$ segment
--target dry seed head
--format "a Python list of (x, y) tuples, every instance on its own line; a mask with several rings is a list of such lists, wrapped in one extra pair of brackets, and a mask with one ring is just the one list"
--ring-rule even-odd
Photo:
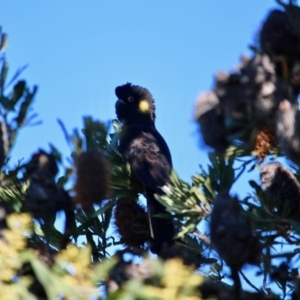
[(253, 235), (250, 222), (237, 198), (230, 197), (230, 195), (226, 193), (220, 195), (214, 200), (213, 204), (214, 204), (211, 216), (210, 228), (211, 234), (211, 239), (213, 246), (223, 260), (232, 268), (238, 269), (242, 267), (244, 263), (256, 264), (259, 263), (261, 247), (258, 239)]
[(101, 152), (95, 150), (91, 150), (82, 153), (77, 157), (75, 162), (77, 178), (74, 188), (76, 195), (73, 199), (75, 203), (81, 204), (83, 208), (88, 208), (95, 204), (99, 204), (107, 197), (109, 189), (109, 178), (110, 180), (108, 163)]
[(299, 165), (300, 163), (300, 113), (297, 106), (292, 104), (289, 100), (283, 100), (280, 104), (277, 112), (276, 121), (276, 133), (279, 144), (282, 149), (290, 159)]
[(150, 233), (148, 220), (147, 215), (144, 209), (138, 202), (134, 200), (128, 201), (121, 199), (117, 203), (114, 213), (114, 222), (116, 229), (117, 233), (121, 236), (125, 244), (130, 247), (139, 248), (143, 247), (146, 242), (150, 240)]
[(287, 169), (281, 164), (277, 162), (273, 162), (265, 165), (261, 170), (260, 175), (262, 184), (262, 188), (265, 189), (267, 200), (266, 204), (270, 212), (278, 214), (281, 217), (290, 218), (296, 221), (300, 221), (300, 185), (293, 173)]

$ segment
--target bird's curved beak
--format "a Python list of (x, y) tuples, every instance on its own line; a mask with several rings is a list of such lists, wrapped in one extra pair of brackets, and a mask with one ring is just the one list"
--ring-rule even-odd
[(126, 104), (125, 103), (122, 99), (119, 99), (117, 100), (115, 105), (116, 109), (122, 105)]
[(124, 121), (122, 117), (122, 111), (124, 110), (125, 106), (126, 103), (121, 99), (118, 99), (115, 104), (115, 108), (118, 120), (122, 123), (124, 123)]

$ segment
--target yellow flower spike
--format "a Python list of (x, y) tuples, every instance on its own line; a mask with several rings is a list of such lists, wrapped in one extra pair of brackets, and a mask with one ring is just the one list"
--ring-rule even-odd
[(24, 235), (20, 235), (20, 234), (13, 231), (5, 230), (4, 232), (3, 230), (3, 235), (5, 238), (7, 242), (13, 249), (20, 250), (24, 249), (26, 246), (26, 242), (25, 237), (22, 236)]
[(26, 231), (31, 231), (31, 228), (32, 220), (29, 214), (23, 213), (21, 214), (12, 214), (8, 216), (7, 217), (7, 222), (8, 228), (14, 231), (18, 231), (23, 233)]
[(79, 284), (78, 283), (75, 277), (74, 277), (70, 275), (66, 275), (63, 277), (63, 281), (67, 284), (71, 286), (75, 286)]
[(171, 299), (178, 300), (195, 300), (200, 298), (197, 296), (197, 292), (195, 288), (200, 285), (203, 280), (201, 276), (194, 274), (191, 268), (187, 266), (183, 265), (182, 261), (178, 259), (172, 259), (165, 262), (164, 269), (164, 274), (161, 280), (162, 288), (147, 286), (146, 287), (147, 292), (149, 293), (150, 297), (158, 298), (162, 300), (167, 300)]
[(191, 274), (187, 279), (188, 282), (187, 282), (189, 286), (198, 286), (203, 282), (203, 278), (200, 275), (196, 274)]
[(0, 280), (3, 281), (10, 281), (15, 274), (15, 271), (11, 269), (3, 269), (5, 270), (0, 270), (2, 271), (0, 275)]
[(60, 251), (56, 257), (56, 262), (60, 264), (69, 263), (70, 263), (75, 260), (76, 260), (79, 254), (79, 250), (76, 246), (71, 244), (71, 245), (68, 246), (67, 249), (63, 250)]
[(186, 296), (182, 295), (184, 296), (179, 296), (178, 300), (198, 300), (201, 299), (197, 296)]
[(84, 248), (80, 248), (79, 254), (77, 259), (75, 263), (74, 264), (75, 267), (84, 268), (88, 267), (90, 265), (91, 261), (91, 248), (88, 246)]
[(87, 247), (83, 248), (79, 248), (72, 244), (68, 246), (66, 250), (63, 250), (57, 255), (56, 260), (57, 263), (60, 264), (68, 263), (73, 265), (76, 270), (79, 270), (83, 271), (82, 269), (90, 265), (91, 248), (87, 246)]
[(180, 259), (171, 259), (173, 260), (168, 260), (165, 264), (165, 275), (161, 280), (162, 284), (166, 286), (181, 286), (182, 282), (182, 279), (186, 278), (189, 274), (190, 272), (189, 268), (184, 265)]
[(3, 242), (1, 239), (0, 244), (0, 254), (6, 257), (11, 254), (11, 249), (9, 245), (8, 246), (7, 242)]

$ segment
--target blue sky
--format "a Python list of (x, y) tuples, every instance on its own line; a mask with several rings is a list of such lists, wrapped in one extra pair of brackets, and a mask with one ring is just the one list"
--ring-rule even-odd
[(193, 122), (192, 115), (195, 98), (202, 91), (211, 89), (213, 75), (219, 70), (230, 70), (236, 65), (241, 54), (248, 51), (248, 45), (253, 42), (260, 25), (268, 10), (274, 6), (275, 1), (267, 0), (241, 1), (237, 0), (219, 1), (198, 0), (180, 1), (136, 0), (90, 1), (68, 0), (61, 1), (21, 0), (7, 1), (1, 0), (0, 24), (9, 36), (9, 47), (6, 55), (10, 64), (11, 75), (19, 67), (29, 63), (28, 69), (22, 75), (30, 85), (38, 84), (39, 88), (34, 108), (43, 122), (39, 127), (23, 129), (13, 153), (13, 161), (28, 156), (39, 147), (47, 148), (49, 142), (54, 143), (68, 157), (70, 153), (56, 119), (61, 118), (69, 129), (82, 126), (82, 115), (90, 115), (101, 120), (108, 120), (115, 117), (114, 106), (115, 101), (114, 88), (118, 85), (130, 82), (147, 87), (152, 93), (156, 101), (157, 111), (157, 127), (168, 143), (173, 157), (174, 168), (185, 181), (198, 169), (199, 164), (207, 165), (206, 153), (200, 145), (197, 128)]

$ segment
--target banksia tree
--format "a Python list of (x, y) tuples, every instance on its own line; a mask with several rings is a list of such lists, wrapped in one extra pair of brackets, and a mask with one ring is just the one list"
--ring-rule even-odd
[[(174, 228), (174, 243), (162, 252), (159, 259), (148, 256), (152, 239), (149, 214), (144, 205), (145, 186), (141, 184), (119, 152), (119, 144), (122, 125), (116, 120), (105, 123), (88, 116), (83, 118), (83, 127), (69, 132), (62, 121), (58, 121), (71, 152), (64, 156), (52, 143), (47, 151), (32, 149), (33, 155), (13, 167), (8, 165), (10, 152), (16, 141), (21, 128), (35, 124), (36, 113), (30, 114), (37, 91), (36, 85), (32, 88), (23, 80), (18, 80), (20, 72), (14, 75), (10, 92), (6, 87), (8, 68), (5, 53), (7, 34), (0, 33), (0, 164), (2, 168), (0, 179), (0, 272), (1, 299), (115, 299), (190, 299), (300, 299), (299, 279), (300, 187), (299, 178), (300, 148), (298, 96), (300, 89), (299, 71), (300, 57), (300, 9), (292, 0), (287, 4), (278, 0), (279, 8), (271, 11), (263, 22), (251, 56), (242, 56), (234, 71), (216, 73), (211, 90), (201, 94), (196, 101), (194, 113), (202, 143), (211, 148), (208, 166), (201, 166), (199, 172), (193, 175), (190, 182), (184, 182), (173, 169), (168, 184), (159, 187), (162, 191), (153, 196), (166, 208), (166, 213), (151, 216), (152, 221), (156, 218), (168, 218)], [(260, 171), (260, 178), (249, 181), (249, 194), (233, 196), (232, 187), (239, 187), (240, 176), (255, 170)], [(65, 226), (61, 231), (54, 226), (61, 210), (65, 215)], [(285, 156), (295, 164), (288, 166), (279, 162)], [(141, 100), (141, 111), (146, 112), (150, 104)], [(251, 265), (251, 275), (245, 265)], [(135, 101), (132, 97), (127, 97), (129, 102)], [(257, 276), (254, 284), (253, 276)]]

